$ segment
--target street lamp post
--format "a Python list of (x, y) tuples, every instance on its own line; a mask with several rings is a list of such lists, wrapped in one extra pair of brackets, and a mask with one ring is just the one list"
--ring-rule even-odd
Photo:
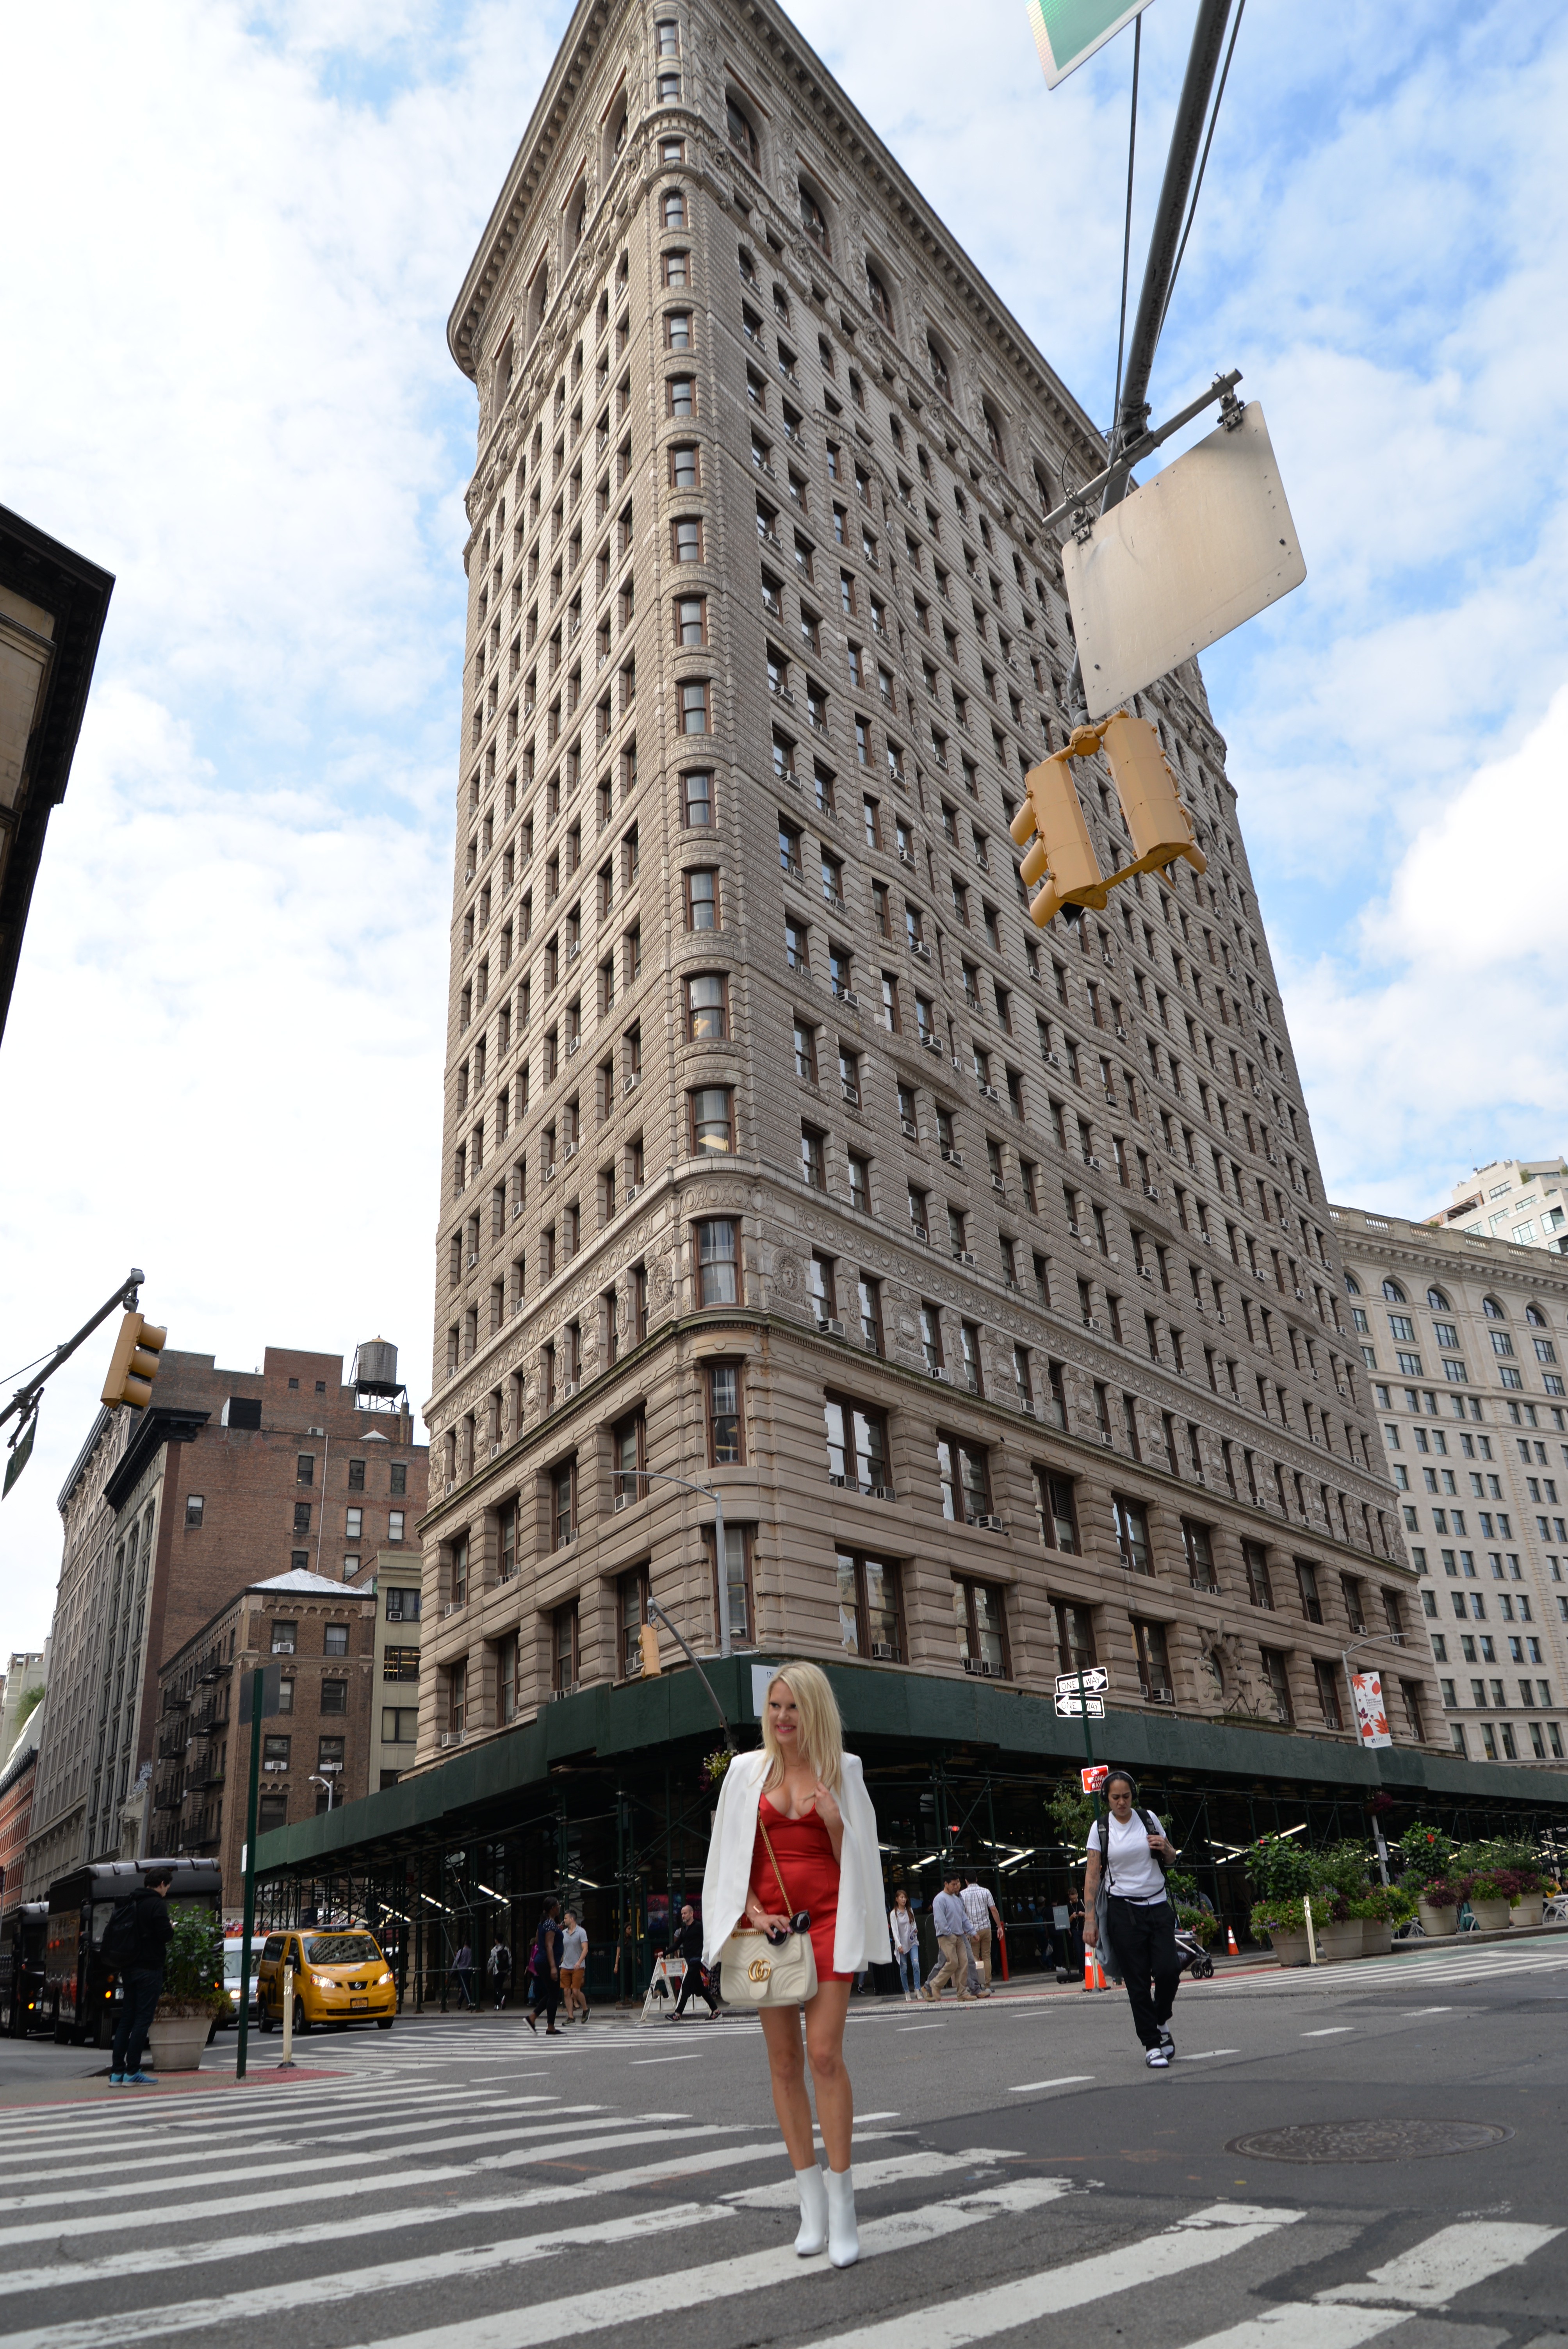
[[(1365, 1635), (1353, 1640), (1342, 1651), (1342, 1662), (1346, 1674), (1347, 1687), (1350, 1695), (1352, 1722), (1357, 1725), (1358, 1744), (1360, 1739), (1354, 1680), (1350, 1665), (1350, 1656), (1358, 1649), (1367, 1645), (1378, 1643), (1389, 1635), (1384, 1633)], [(1375, 1816), (1373, 1824), (1380, 1873), (1385, 1887), (1389, 1881), (1387, 1844), (1383, 1836), (1380, 1822)]]
[(334, 1777), (312, 1773), (307, 1782), (325, 1787), (327, 1796), (327, 1813), (331, 1813), (334, 1804), (335, 1785), (335, 1782)]

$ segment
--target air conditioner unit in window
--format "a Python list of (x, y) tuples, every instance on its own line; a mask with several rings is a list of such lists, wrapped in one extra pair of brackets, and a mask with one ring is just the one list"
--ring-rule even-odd
[(1142, 1187), (1144, 1195), (1153, 1201), (1158, 1202), (1160, 1195), (1158, 1186), (1146, 1183)]
[(976, 1260), (973, 1252), (964, 1249), (954, 1249), (953, 1254), (953, 1259), (969, 1266), (974, 1266)]
[(817, 1326), (820, 1334), (825, 1334), (842, 1339), (845, 1335), (845, 1325), (841, 1319), (829, 1318), (819, 1320)]
[(1078, 1222), (1068, 1219), (1068, 1228), (1070, 1236), (1076, 1239), (1083, 1237)]
[(930, 1374), (934, 1379), (944, 1382), (950, 1382), (950, 1374), (946, 1367), (943, 1365), (928, 1365)]
[(829, 1480), (830, 1485), (841, 1489), (848, 1489), (852, 1482), (843, 1474), (830, 1472)]
[(1108, 1447), (1113, 1445), (1114, 1440), (1112, 1433), (1107, 1429), (1103, 1429), (1099, 1432), (1101, 1444)]
[(580, 1145), (575, 1142), (569, 1142), (563, 1146), (562, 1163), (563, 1164), (576, 1155)]
[(847, 1008), (857, 1010), (860, 1007), (860, 999), (857, 992), (851, 990), (845, 990), (840, 999)]
[(269, 1759), (264, 1761), (263, 1766), (264, 1770), (268, 1772), (280, 1773), (286, 1772), (289, 1766), (287, 1762)]
[(565, 1049), (565, 1057), (569, 1058), (573, 1056), (580, 1050), (582, 1040), (580, 1036), (574, 1036), (567, 1041)]
[(627, 1096), (640, 1086), (640, 1072), (634, 1072), (624, 1076), (623, 1083), (623, 1093)]
[(466, 1600), (460, 1599), (454, 1599), (444, 1604), (442, 1609), (443, 1617), (449, 1617), (459, 1610), (462, 1606), (466, 1604)]
[(869, 1648), (870, 1656), (874, 1660), (898, 1661), (898, 1651), (895, 1646), (890, 1642), (872, 1641)]
[(562, 1399), (569, 1399), (578, 1392), (578, 1381), (565, 1381), (562, 1385), (560, 1392)]
[(902, 847), (897, 850), (898, 862), (913, 868), (916, 861), (912, 852)]
[(624, 1204), (630, 1204), (640, 1195), (644, 1187), (641, 1182), (632, 1182), (627, 1185), (624, 1195)]
[(1004, 1522), (1000, 1516), (993, 1514), (981, 1514), (973, 1518), (971, 1522), (978, 1528), (1001, 1533), (1004, 1529)]
[(890, 1485), (878, 1485), (864, 1487), (868, 1496), (888, 1502), (894, 1502), (897, 1498), (896, 1489)]
[(467, 1257), (467, 1265), (469, 1269), (478, 1265), (480, 1260), (479, 1253), (475, 1251), (469, 1251)]
[(928, 1242), (928, 1233), (926, 1227), (918, 1224), (911, 1224), (911, 1237), (923, 1243)]
[(1295, 1299), (1299, 1301), (1305, 1301), (1305, 1292), (1301, 1288), (1297, 1287), (1294, 1292)]
[(1152, 1282), (1154, 1277), (1152, 1268), (1147, 1265), (1140, 1264), (1136, 1268), (1139, 1276)]
[(931, 949), (924, 942), (917, 940), (911, 942), (911, 952), (915, 956), (928, 962), (931, 960)]
[(613, 1504), (614, 1512), (619, 1513), (627, 1506), (631, 1496), (624, 1492), (618, 1492), (614, 1495)]
[(1094, 1171), (1102, 1171), (1102, 1163), (1096, 1155), (1086, 1154), (1084, 1159), (1084, 1164)]
[(1019, 1407), (1026, 1414), (1032, 1417), (1037, 1417), (1037, 1408), (1035, 1400), (1031, 1397), (1020, 1395), (1019, 1400)]
[(1040, 1056), (1044, 1063), (1050, 1066), (1060, 1066), (1060, 1056), (1051, 1050), (1042, 1047)]
[(966, 1656), (963, 1660), (965, 1671), (974, 1676), (984, 1677), (997, 1676), (996, 1668), (987, 1660)]
[(940, 1055), (944, 1050), (940, 1040), (935, 1036), (925, 1036), (921, 1039), (923, 1048), (934, 1053)]
[(904, 1136), (913, 1141), (919, 1141), (918, 1124), (914, 1120), (902, 1116), (900, 1120), (901, 1130)]
[(961, 1168), (964, 1163), (962, 1154), (945, 1144), (940, 1144), (940, 1157), (945, 1162)]
[(549, 1701), (553, 1702), (575, 1695), (580, 1690), (580, 1682), (573, 1682), (550, 1692)]
[(543, 1167), (542, 1174), (542, 1179), (547, 1182), (552, 1180), (556, 1174), (556, 1167), (553, 1161)]
[(502, 1444), (499, 1439), (490, 1444), (490, 1456), (493, 1458), (499, 1455), (502, 1448)]
[(999, 1099), (997, 1089), (990, 1084), (981, 1081), (979, 1084), (979, 1090), (983, 1097), (994, 1102)]
[(860, 1092), (857, 1086), (846, 1081), (841, 1081), (841, 1091), (843, 1101), (852, 1105), (859, 1106), (861, 1099)]

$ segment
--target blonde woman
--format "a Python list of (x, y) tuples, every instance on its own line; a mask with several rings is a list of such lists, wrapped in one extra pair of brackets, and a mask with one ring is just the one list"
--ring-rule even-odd
[[(766, 1692), (760, 1750), (735, 1757), (723, 1779), (704, 1880), (705, 1961), (714, 1968), (731, 1931), (778, 1932), (800, 1910), (808, 1912), (819, 1987), (804, 2006), (804, 2058), (799, 2010), (779, 2006), (760, 2010), (775, 2107), (799, 2193), (802, 2220), (794, 2247), (802, 2257), (826, 2251), (833, 2266), (848, 2267), (859, 2258), (851, 2165), (853, 2096), (841, 2047), (851, 1982), (864, 1965), (891, 1960), (876, 1824), (859, 1758), (843, 1751), (841, 1721), (830, 1685), (817, 1665), (798, 1661), (782, 1667)], [(804, 2063), (809, 2062), (828, 2165), (826, 2178), (818, 2166)], [(783, 1901), (761, 1830), (765, 1826), (786, 1890)]]

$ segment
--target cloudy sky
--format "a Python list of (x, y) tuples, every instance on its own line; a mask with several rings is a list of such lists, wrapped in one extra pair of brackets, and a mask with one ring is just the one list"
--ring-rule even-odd
[[(473, 391), (446, 354), (444, 319), (570, 12), (509, 0), (322, 0), (242, 8), (220, 0), (85, 0), (66, 42), (50, 11), (13, 11), (6, 28), (10, 113), (0, 172), (10, 231), (0, 285), (0, 500), (110, 568), (119, 579), (70, 792), (51, 830), (0, 1065), (5, 1376), (70, 1330), (134, 1261), (175, 1343), (250, 1369), (268, 1341), (344, 1350), (378, 1331), (398, 1341), (416, 1398), (427, 1391), (463, 603), (461, 497), (472, 449)], [(1333, 1194), (1366, 1205), (1423, 1213), (1480, 1159), (1564, 1146), (1568, 1002), (1561, 978), (1567, 692), (1562, 264), (1568, 190), (1552, 160), (1568, 112), (1568, 22), (1552, 12), (1402, 0), (1351, 14), (1351, 48), (1283, 0), (1249, 0), (1199, 220), (1162, 347), (1152, 398), (1169, 409), (1229, 365), (1264, 405), (1310, 569), (1306, 586), (1205, 659)], [(1108, 417), (1113, 380), (1131, 33), (1053, 95), (1041, 82), (1022, 0), (969, 0), (959, 45), (937, 0), (808, 1), (802, 28), (1092, 413)], [(90, 1422), (103, 1349), (52, 1387), (35, 1460), (0, 1514), (0, 1645), (39, 1643), (59, 1558), (55, 1494)], [(1146, 20), (1140, 219), (1146, 220), (1186, 48), (1192, 0), (1155, 0)]]

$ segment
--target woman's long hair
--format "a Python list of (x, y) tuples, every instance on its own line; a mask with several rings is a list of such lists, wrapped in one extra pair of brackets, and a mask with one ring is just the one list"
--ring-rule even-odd
[[(799, 1747), (823, 1782), (837, 1796), (841, 1787), (843, 1745), (841, 1717), (830, 1683), (819, 1667), (808, 1661), (795, 1661), (781, 1667), (769, 1680), (769, 1692), (781, 1681), (794, 1696), (799, 1719)], [(784, 1757), (772, 1727), (765, 1696), (762, 1721), (762, 1744), (769, 1760), (765, 1789), (780, 1785), (784, 1773)]]

